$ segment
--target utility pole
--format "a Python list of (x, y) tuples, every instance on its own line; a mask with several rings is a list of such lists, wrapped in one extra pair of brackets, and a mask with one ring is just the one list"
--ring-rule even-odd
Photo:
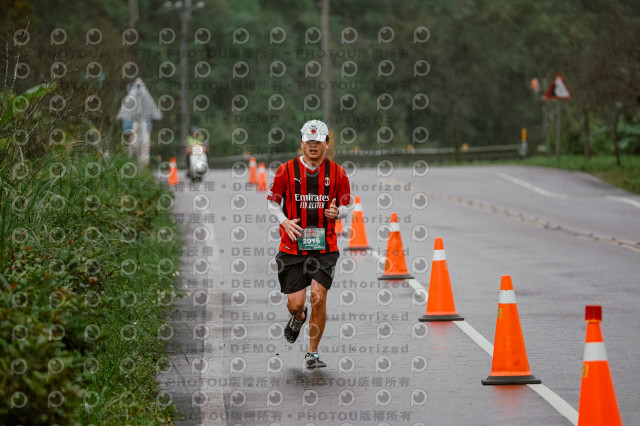
[[(323, 110), (323, 120), (331, 130), (330, 134), (334, 134), (333, 129), (331, 105), (331, 60), (329, 52), (330, 46), (330, 27), (329, 22), (330, 4), (330, 0), (322, 0), (322, 14), (321, 18), (322, 34), (322, 49), (324, 54), (322, 64), (322, 81), (324, 85), (322, 96)], [(331, 159), (335, 157), (336, 141), (330, 140), (331, 147), (327, 156)]]
[(139, 20), (138, 0), (130, 0), (128, 1), (129, 7), (129, 27), (133, 29), (135, 29), (136, 22)]
[(180, 128), (180, 140), (183, 145), (186, 144), (189, 122), (189, 113), (187, 97), (188, 97), (188, 66), (187, 43), (188, 22), (191, 16), (191, 0), (185, 0), (184, 6), (180, 13), (181, 17), (181, 35), (180, 58), (180, 88), (181, 92), (180, 103), (180, 115), (181, 119)]
[(171, 10), (177, 10), (180, 14), (181, 27), (180, 46), (180, 100), (179, 104), (180, 112), (180, 144), (185, 145), (186, 143), (190, 121), (189, 115), (188, 100), (189, 83), (188, 74), (188, 55), (187, 49), (188, 23), (192, 16), (192, 12), (204, 7), (204, 1), (199, 1), (193, 6), (191, 0), (185, 0), (183, 4), (182, 0), (174, 3), (170, 1), (165, 2), (165, 8)]

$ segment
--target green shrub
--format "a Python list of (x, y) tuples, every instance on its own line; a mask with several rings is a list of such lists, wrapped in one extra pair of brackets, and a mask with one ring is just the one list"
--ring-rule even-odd
[(158, 397), (156, 378), (157, 370), (166, 364), (163, 343), (157, 336), (165, 313), (176, 296), (173, 284), (180, 246), (178, 238), (156, 240), (160, 232), (177, 236), (177, 230), (165, 208), (172, 195), (160, 185), (148, 170), (140, 169), (126, 157), (119, 155), (108, 161), (96, 158), (92, 150), (70, 148), (61, 155), (49, 154), (33, 164), (27, 162), (0, 169), (0, 283), (2, 290), (0, 301), (0, 424), (47, 424), (114, 424), (167, 424), (174, 412), (174, 406)]

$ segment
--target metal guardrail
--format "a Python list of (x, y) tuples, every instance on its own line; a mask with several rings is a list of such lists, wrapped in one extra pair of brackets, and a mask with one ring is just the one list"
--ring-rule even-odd
[[(339, 163), (349, 160), (361, 167), (375, 167), (379, 161), (383, 159), (391, 162), (396, 166), (410, 166), (417, 160), (424, 160), (431, 164), (457, 161), (466, 162), (511, 159), (519, 158), (519, 143), (509, 145), (499, 145), (476, 147), (470, 147), (464, 150), (460, 150), (456, 156), (455, 148), (420, 148), (412, 150), (406, 149), (378, 149), (370, 150), (364, 149), (336, 150), (334, 159)], [(210, 166), (214, 168), (229, 168), (238, 161), (247, 162), (252, 155), (258, 163), (262, 162), (268, 165), (275, 161), (284, 162), (298, 155), (295, 151), (286, 153), (278, 153), (247, 155), (236, 155), (209, 159)]]

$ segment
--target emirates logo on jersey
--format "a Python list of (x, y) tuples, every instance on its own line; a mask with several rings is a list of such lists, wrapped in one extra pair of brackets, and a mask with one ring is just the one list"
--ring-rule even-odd
[(295, 199), (299, 204), (300, 208), (311, 209), (325, 209), (325, 203), (328, 203), (329, 199), (329, 195), (307, 194), (295, 194)]
[(325, 177), (325, 186), (329, 186), (330, 184), (330, 179), (329, 177)]
[(302, 201), (311, 201), (316, 202), (329, 201), (330, 198), (329, 195), (307, 194), (295, 194), (295, 200), (299, 202)]

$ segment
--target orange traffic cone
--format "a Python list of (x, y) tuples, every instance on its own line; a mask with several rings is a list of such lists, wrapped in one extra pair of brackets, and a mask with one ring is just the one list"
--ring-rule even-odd
[(258, 167), (258, 175), (257, 190), (261, 192), (267, 191), (268, 190), (268, 186), (267, 181), (266, 172), (264, 163), (260, 163)]
[(179, 179), (177, 171), (177, 167), (175, 157), (171, 157), (170, 159), (169, 172), (170, 170), (168, 181), (169, 185), (174, 186), (178, 184), (179, 183)]
[(403, 248), (400, 231), (398, 216), (396, 213), (392, 213), (390, 220), (390, 228), (385, 263), (385, 271), (378, 279), (384, 280), (403, 279), (415, 278), (408, 273)]
[(501, 279), (499, 302), (494, 343), (492, 370), (487, 379), (480, 381), (485, 385), (541, 384), (541, 380), (532, 375), (529, 367), (527, 355), (519, 318), (511, 277), (504, 274)]
[(355, 204), (352, 217), (351, 228), (349, 240), (349, 244), (346, 250), (366, 250), (372, 248), (368, 245), (362, 208), (359, 196), (355, 196)]
[(344, 230), (343, 226), (342, 221), (341, 219), (336, 219), (335, 222), (335, 232), (337, 236), (342, 235), (342, 234)]
[(443, 243), (441, 238), (435, 238), (434, 249), (426, 312), (418, 321), (447, 321), (464, 320), (457, 314), (446, 259), (446, 255)]
[(587, 321), (586, 340), (583, 361), (583, 369), (579, 405), (578, 426), (603, 425), (622, 425), (609, 367), (608, 361), (600, 325), (602, 318), (602, 306), (586, 306), (585, 320)]
[(258, 183), (256, 175), (256, 162), (255, 157), (250, 157), (249, 164), (249, 179), (248, 183), (251, 184), (256, 184)]

